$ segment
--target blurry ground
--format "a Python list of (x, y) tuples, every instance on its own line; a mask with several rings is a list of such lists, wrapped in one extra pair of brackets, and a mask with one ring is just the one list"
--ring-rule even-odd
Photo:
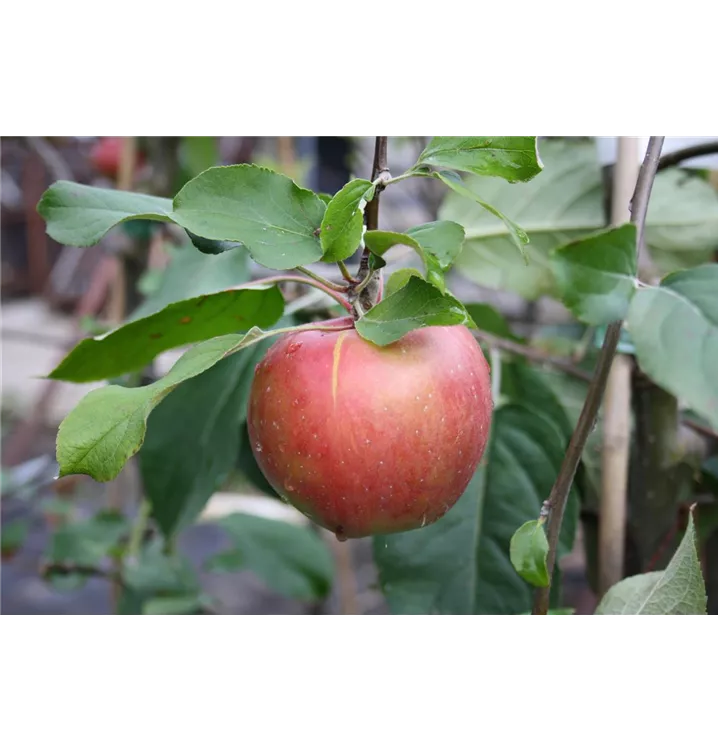
[[(84, 588), (73, 592), (59, 592), (41, 580), (37, 571), (50, 534), (44, 503), (55, 471), (54, 444), (57, 425), (85, 393), (97, 386), (60, 383), (47, 413), (44, 427), (39, 431), (26, 458), (40, 458), (39, 462), (24, 464), (25, 475), (39, 477), (32, 491), (3, 497), (2, 514), (3, 525), (17, 518), (28, 518), (32, 528), (22, 549), (12, 560), (2, 563), (1, 598), (2, 614), (106, 614), (112, 612), (109, 585), (101, 579), (91, 579)], [(2, 420), (3, 449), (8, 448), (4, 438), (18, 418), (29, 414), (45, 382), (40, 377), (54, 368), (74, 335), (70, 316), (51, 311), (40, 298), (2, 302)], [(201, 575), (204, 587), (216, 602), (219, 614), (337, 614), (351, 610), (366, 614), (386, 614), (386, 606), (376, 586), (376, 571), (372, 563), (371, 540), (352, 540), (341, 545), (339, 566), (350, 564), (354, 576), (338, 575), (339, 584), (320, 610), (273, 594), (250, 572)], [(197, 564), (221, 549), (224, 537), (211, 518), (238, 510), (274, 516), (280, 514), (292, 521), (292, 509), (256, 494), (256, 489), (240, 487), (236, 492), (216, 494), (205, 511), (205, 524), (189, 529), (180, 540), (180, 550)], [(406, 189), (386, 192), (382, 199), (381, 225), (394, 231), (433, 220), (442, 189), (435, 181), (419, 180), (401, 183)], [(466, 302), (481, 301), (496, 305), (512, 320), (530, 320), (546, 324), (560, 322), (565, 314), (561, 307), (547, 300), (530, 306), (513, 295), (482, 290), (460, 277), (452, 278), (453, 293)], [(84, 477), (76, 486), (72, 500), (80, 512), (91, 513), (106, 503), (108, 492), (128, 496), (130, 507), (136, 507), (136, 489), (125, 475), (124, 486), (102, 485)], [(573, 556), (564, 560), (564, 597), (581, 612), (591, 612), (594, 600), (586, 592), (580, 542)], [(407, 138), (394, 146), (391, 162), (395, 175), (412, 165), (422, 146)], [(364, 139), (351, 171), (363, 176), (370, 172), (374, 139)], [(158, 371), (168, 369), (178, 354), (168, 354), (158, 358)]]

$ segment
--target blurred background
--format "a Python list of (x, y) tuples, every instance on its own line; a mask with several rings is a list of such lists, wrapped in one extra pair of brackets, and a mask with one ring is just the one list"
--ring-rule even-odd
[[(42, 379), (82, 337), (104, 332), (127, 318), (149, 314), (176, 300), (218, 290), (271, 273), (243, 255), (203, 255), (193, 250), (182, 230), (149, 222), (128, 222), (109, 233), (96, 247), (63, 247), (49, 237), (35, 207), (44, 191), (57, 179), (172, 197), (193, 176), (213, 165), (253, 163), (276, 169), (316, 192), (334, 193), (353, 177), (370, 177), (374, 139), (359, 137), (16, 138), (1, 140), (2, 380), (2, 613), (6, 614), (106, 614), (124, 608), (110, 576), (48, 575), (47, 563), (62, 545), (87, 545), (100, 508), (133, 518), (146, 491), (135, 460), (111, 483), (99, 484), (87, 477), (57, 478), (54, 448), (57, 426), (80, 399), (99, 384), (75, 385)], [(249, 450), (242, 450), (237, 464), (212, 494), (197, 522), (179, 534), (178, 546), (200, 580), (203, 595), (187, 609), (212, 613), (383, 614), (388, 612), (378, 585), (369, 540), (352, 540), (344, 545), (327, 538), (335, 569), (331, 584), (314, 597), (294, 597), (288, 587), (274, 585), (250, 566), (231, 571), (208, 569), (204, 563), (226, 547), (228, 533), (221, 521), (238, 512), (303, 526), (305, 518), (275, 499), (258, 474)], [(438, 180), (406, 180), (384, 193), (381, 202), (380, 228), (398, 231), (443, 217), (459, 220), (476, 239), (449, 277), (450, 290), (464, 303), (488, 303), (501, 311), (517, 334), (557, 355), (550, 342), (581, 339), (584, 332), (560, 303), (543, 293), (540, 257), (529, 275), (518, 262), (516, 250), (494, 247), (485, 229), (494, 218), (447, 191)], [(541, 151), (546, 166), (540, 210), (554, 224), (540, 237), (531, 233), (531, 208), (517, 191), (512, 198), (493, 195), (491, 201), (527, 230), (539, 252), (573, 237), (561, 218), (606, 206), (616, 138), (585, 138), (544, 140)], [(658, 195), (693, 228), (690, 237), (658, 244), (652, 256), (661, 273), (715, 259), (718, 159), (710, 154), (683, 161), (677, 173), (694, 175), (701, 183), (697, 198), (681, 184)], [(587, 570), (584, 536), (580, 531), (573, 555), (564, 561), (564, 605), (588, 612), (596, 605)], [(389, 167), (395, 176), (414, 164), (430, 137), (392, 137), (389, 141)], [(299, 319), (324, 314), (326, 305), (321, 297), (288, 287), (289, 306)], [(182, 352), (167, 352), (134, 383), (147, 382), (167, 371)], [(410, 249), (397, 247), (387, 255), (388, 270), (419, 264)], [(663, 154), (713, 139), (668, 138)], [(323, 267), (322, 273), (339, 281), (334, 267)]]

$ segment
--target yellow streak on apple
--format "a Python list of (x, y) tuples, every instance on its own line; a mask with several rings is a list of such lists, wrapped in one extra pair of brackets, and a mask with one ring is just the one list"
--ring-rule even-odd
[(348, 331), (342, 331), (339, 335), (335, 344), (333, 352), (332, 386), (333, 405), (336, 407), (336, 401), (338, 385), (338, 379), (340, 355), (342, 345)]

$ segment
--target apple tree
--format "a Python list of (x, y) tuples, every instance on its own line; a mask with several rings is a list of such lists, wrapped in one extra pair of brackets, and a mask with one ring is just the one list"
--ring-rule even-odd
[[(186, 233), (185, 272), (164, 279), (162, 293), (117, 329), (79, 343), (48, 377), (74, 383), (114, 381), (89, 393), (60, 425), (56, 446), (61, 475), (84, 474), (106, 483), (137, 453), (146, 499), (134, 524), (106, 511), (87, 523), (93, 528), (67, 528), (53, 540), (48, 571), (54, 576), (89, 576), (106, 557), (117, 561), (125, 611), (193, 613), (207, 602), (188, 563), (173, 551), (173, 538), (194, 521), (242, 454), (257, 472), (257, 481), (340, 538), (371, 536), (382, 589), (392, 613), (483, 614), (544, 614), (560, 604), (560, 558), (573, 548), (580, 515), (590, 508), (601, 476), (589, 452), (615, 350), (630, 351), (642, 376), (665, 402), (676, 433), (683, 411), (710, 438), (718, 428), (718, 307), (718, 266), (710, 262), (698, 217), (689, 243), (675, 228), (676, 192), (684, 204), (706, 200), (706, 183), (687, 187), (656, 178), (662, 138), (652, 137), (636, 186), (630, 221), (606, 229), (596, 171), (584, 170), (582, 144), (539, 143), (536, 137), (434, 137), (408, 171), (392, 175), (386, 137), (377, 137), (371, 179), (353, 178), (333, 196), (316, 194), (275, 171), (250, 164), (208, 168), (185, 183), (172, 199), (61, 182), (52, 185), (37, 206), (51, 236), (62, 243), (88, 247), (123, 222), (149, 221), (175, 225)], [(325, 596), (331, 584), (332, 561), (321, 538), (308, 529), (237, 513), (222, 521), (234, 545), (209, 563), (216, 571), (250, 567), (283, 594), (309, 600)], [(683, 526), (662, 549), (661, 570), (644, 566), (606, 592), (597, 613), (706, 613), (706, 598), (696, 539), (695, 511), (690, 503)], [(493, 307), (458, 300), (446, 279), (452, 268), (484, 286), (514, 291), (529, 299), (553, 295), (572, 313), (582, 333), (569, 345), (585, 356), (571, 359), (530, 346)], [(397, 232), (380, 229), (380, 196), (406, 180), (433, 180), (447, 191), (437, 220)], [(188, 347), (167, 374), (146, 385), (129, 385), (121, 379), (146, 368), (161, 352)], [(693, 478), (679, 481), (674, 455), (664, 468), (676, 491), (661, 510), (672, 529), (678, 506), (695, 496)], [(300, 283), (325, 296), (328, 304), (319, 318), (301, 319), (301, 298), (287, 304), (286, 291)], [(387, 252), (399, 244), (414, 251), (423, 270), (401, 269), (384, 278)], [(653, 285), (639, 279), (638, 254), (646, 243), (666, 276)], [(248, 257), (272, 272), (260, 280), (235, 282)], [(210, 262), (212, 280), (198, 292), (191, 258)], [(647, 543), (638, 530), (640, 555), (654, 555), (666, 533)], [(337, 267), (342, 281), (326, 279), (321, 263)], [(661, 203), (663, 212), (649, 212), (649, 199)], [(710, 520), (698, 527), (698, 536), (711, 532)], [(360, 250), (357, 268), (348, 262)]]

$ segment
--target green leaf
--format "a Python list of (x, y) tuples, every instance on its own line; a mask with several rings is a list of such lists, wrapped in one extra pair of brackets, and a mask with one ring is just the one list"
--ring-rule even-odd
[(447, 195), (439, 211), (439, 218), (454, 220), (466, 228), (464, 249), (455, 266), (466, 276), (482, 286), (513, 291), (528, 299), (533, 299), (556, 292), (554, 277), (549, 265), (548, 251), (590, 232), (604, 228), (603, 189), (595, 144), (591, 142), (550, 139), (541, 143), (541, 156), (545, 165), (544, 171), (529, 183), (512, 185), (485, 177), (471, 176), (465, 179), (466, 186), (500, 211), (510, 213), (532, 239), (525, 248), (528, 264), (513, 251), (511, 234), (503, 221), (484, 210), (474, 202), (454, 192)]
[(595, 614), (600, 615), (706, 615), (706, 592), (696, 548), (696, 538), (692, 512), (686, 531), (679, 547), (665, 570), (629, 577), (611, 587), (600, 603)]
[[(547, 416), (518, 405), (507, 405), (495, 411), (487, 453), (462, 498), (444, 517), (423, 529), (375, 538), (374, 553), (382, 589), (393, 614), (521, 614), (531, 608), (532, 589), (515, 571), (510, 562), (510, 542), (515, 530), (525, 522), (536, 518), (551, 488), (563, 458), (567, 441), (557, 424)], [(559, 556), (571, 550), (577, 521), (578, 497), (572, 492), (559, 539)]]
[(460, 251), (463, 240), (463, 228), (453, 222), (433, 222), (410, 229), (405, 233), (376, 230), (371, 230), (365, 233), (365, 244), (374, 253), (380, 256), (396, 245), (403, 245), (413, 248), (422, 260), (426, 270), (426, 279), (443, 293), (445, 289), (444, 273), (451, 267), (454, 259)]
[(436, 287), (413, 276), (405, 286), (383, 300), (357, 321), (356, 330), (364, 338), (380, 346), (385, 346), (398, 340), (411, 330), (428, 326), (446, 326), (466, 323), (468, 319), (467, 313), (458, 301), (450, 297), (444, 296)]
[(509, 324), (500, 312), (490, 305), (481, 303), (471, 303), (465, 305), (465, 309), (471, 318), (475, 323), (478, 329), (502, 338), (517, 341), (521, 339), (514, 335)]
[(18, 519), (10, 522), (3, 522), (0, 532), (0, 548), (3, 555), (10, 555), (17, 551), (24, 543), (30, 529), (30, 524), (28, 520), (22, 519)]
[(151, 505), (153, 516), (165, 537), (172, 536), (195, 521), (213, 494), (221, 487), (236, 463), (240, 448), (240, 428), (246, 417), (247, 400), (256, 364), (264, 355), (271, 342), (267, 340), (220, 361), (205, 372), (179, 385), (150, 415), (147, 426), (147, 434), (139, 454), (139, 462), (144, 488)]
[(137, 559), (125, 558), (122, 571), (123, 582), (134, 592), (144, 597), (151, 597), (159, 595), (177, 595), (196, 594), (199, 590), (196, 574), (188, 560), (183, 557), (165, 554), (162, 549), (161, 540), (155, 540), (149, 544), (143, 547)]
[(648, 210), (645, 236), (651, 259), (662, 274), (707, 263), (713, 260), (718, 243), (718, 196), (715, 190), (708, 182), (681, 169), (669, 169), (660, 171), (651, 192)]
[(386, 283), (384, 291), (385, 298), (389, 296), (403, 287), (407, 284), (410, 278), (415, 277), (421, 279), (423, 278), (421, 272), (413, 268), (401, 268), (390, 275)]
[(641, 369), (656, 383), (673, 394), (683, 403), (708, 420), (714, 429), (718, 429), (718, 315), (718, 265), (712, 264), (671, 274), (662, 280), (660, 287), (637, 289), (629, 308), (627, 324)]
[(206, 599), (202, 594), (189, 594), (184, 596), (170, 596), (153, 598), (144, 602), (142, 606), (142, 615), (185, 615), (200, 614)]
[(144, 439), (149, 414), (177, 385), (204, 372), (224, 358), (273, 335), (274, 331), (264, 332), (255, 327), (245, 335), (236, 334), (219, 337), (203, 342), (184, 354), (164, 377), (152, 384), (137, 388), (128, 388), (112, 385), (97, 389), (86, 395), (60, 425), (57, 440), (57, 458), (60, 468), (60, 476), (75, 474), (86, 474), (98, 481), (108, 481), (117, 476), (127, 460), (139, 450)]
[(127, 372), (139, 371), (162, 352), (192, 343), (254, 327), (269, 327), (278, 321), (283, 311), (283, 298), (277, 286), (263, 287), (254, 286), (243, 289), (233, 289), (171, 304), (156, 314), (136, 320), (102, 336), (84, 340), (73, 349), (48, 377), (71, 382), (89, 382), (112, 378)]
[(327, 547), (320, 537), (309, 528), (279, 521), (241, 513), (226, 516), (219, 524), (231, 538), (232, 548), (212, 558), (209, 564), (211, 570), (218, 571), (251, 570), (273, 590), (285, 596), (305, 601), (321, 599), (327, 596), (331, 588), (333, 577), (333, 559)]
[(435, 258), (441, 270), (446, 272), (451, 267), (461, 251), (465, 236), (464, 227), (452, 221), (435, 221), (408, 229), (406, 234), (417, 242), (424, 253)]
[(495, 207), (484, 201), (471, 190), (465, 186), (460, 176), (451, 172), (442, 171), (435, 174), (444, 184), (463, 197), (473, 200), (484, 209), (492, 214), (503, 222), (508, 230), (511, 238), (525, 260), (528, 260), (524, 246), (529, 243), (529, 238), (525, 231)]
[(174, 219), (188, 230), (207, 239), (242, 242), (257, 262), (272, 269), (287, 269), (319, 260), (323, 254), (318, 236), (326, 205), (313, 192), (300, 188), (289, 178), (266, 169), (249, 165), (210, 168), (186, 184), (174, 198)]
[(547, 374), (519, 361), (514, 362), (503, 362), (501, 382), (502, 395), (506, 396), (510, 402), (532, 411), (538, 415), (548, 418), (558, 428), (566, 443), (570, 438), (573, 430), (573, 426), (568, 408), (561, 400), (559, 395), (553, 391), (546, 378)]
[(387, 265), (385, 260), (380, 256), (372, 252), (369, 252), (369, 271), (375, 271), (379, 270)]
[(117, 512), (103, 511), (92, 518), (84, 521), (62, 525), (54, 534), (50, 541), (48, 556), (49, 562), (60, 563), (70, 563), (81, 566), (95, 567), (108, 557), (123, 537), (129, 533), (130, 524), (128, 520)]
[(93, 187), (63, 180), (54, 183), (43, 195), (37, 207), (38, 212), (46, 221), (48, 234), (59, 243), (83, 247), (96, 244), (107, 232), (119, 223), (137, 219), (147, 219), (161, 221), (174, 221), (172, 214), (172, 201), (165, 198), (135, 193)]
[(407, 234), (403, 233), (381, 230), (370, 230), (365, 233), (364, 240), (366, 247), (379, 256), (383, 256), (388, 250), (397, 245), (405, 245), (412, 248), (418, 252), (421, 258), (422, 250), (421, 246), (417, 240)]
[(194, 247), (202, 253), (210, 255), (218, 255), (237, 248), (243, 248), (242, 244), (238, 242), (210, 240), (199, 236), (187, 230), (185, 230)]
[[(448, 194), (439, 211), (439, 218), (454, 220), (466, 228), (466, 241), (456, 266), (464, 275), (482, 286), (513, 291), (532, 301), (545, 294), (558, 295), (553, 273), (550, 267), (549, 252), (554, 248), (606, 227), (602, 174), (593, 140), (550, 138), (541, 142), (541, 157), (545, 164), (544, 171), (529, 183), (512, 185), (485, 177), (469, 176), (465, 178), (466, 186), (500, 211), (508, 213), (530, 236), (532, 242), (524, 248), (530, 261), (528, 265), (512, 251), (510, 233), (502, 221), (480, 209), (475, 203), (455, 193)], [(663, 170), (657, 176), (650, 201), (646, 238), (650, 253), (662, 268), (672, 270), (708, 260), (716, 245), (715, 219), (718, 214), (718, 196), (708, 183), (692, 178), (687, 178), (682, 170)]]
[(188, 244), (182, 248), (171, 249), (169, 263), (162, 273), (158, 288), (131, 315), (130, 320), (146, 317), (159, 311), (171, 303), (190, 298), (222, 291), (232, 286), (238, 286), (250, 280), (249, 265), (249, 255), (241, 245), (220, 255), (207, 255), (196, 252)]
[(417, 165), (424, 164), (470, 172), (481, 175), (502, 177), (510, 182), (530, 180), (542, 170), (542, 164), (538, 153), (537, 138), (533, 137), (434, 137), (417, 161)]
[(137, 558), (127, 558), (123, 560), (122, 573), (123, 585), (122, 594), (118, 607), (118, 614), (194, 614), (207, 598), (200, 590), (196, 573), (186, 558), (167, 554), (162, 549), (161, 540), (157, 539), (142, 548)]
[(355, 179), (345, 185), (331, 200), (328, 204), (321, 225), (320, 241), (324, 254), (321, 259), (326, 262), (337, 262), (350, 257), (357, 249), (361, 241), (363, 226), (363, 208), (366, 202), (372, 198), (374, 188), (371, 182), (363, 179)]
[(550, 581), (546, 562), (549, 548), (542, 521), (534, 520), (525, 522), (512, 536), (510, 544), (510, 557), (512, 565), (522, 578), (534, 586), (541, 587), (548, 587)]
[(562, 301), (580, 320), (591, 325), (601, 325), (624, 319), (637, 284), (636, 226), (629, 223), (620, 227), (607, 230), (568, 244), (553, 251), (551, 258), (551, 266), (554, 272)]

